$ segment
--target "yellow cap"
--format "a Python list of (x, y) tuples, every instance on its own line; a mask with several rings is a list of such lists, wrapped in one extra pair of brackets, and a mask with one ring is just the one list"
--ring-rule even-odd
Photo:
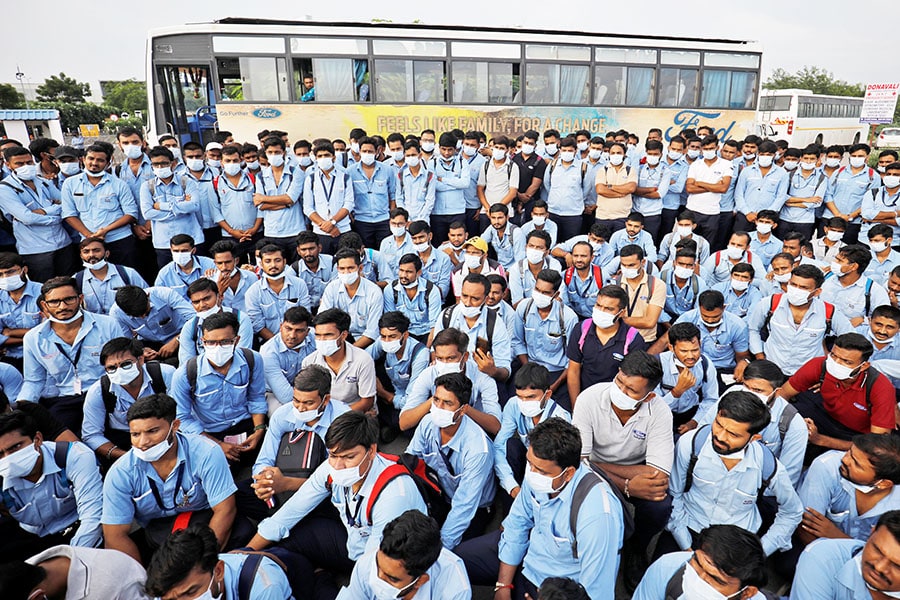
[(472, 246), (477, 249), (481, 250), (483, 253), (487, 254), (488, 250), (487, 242), (477, 235), (468, 239), (464, 244), (464, 246)]

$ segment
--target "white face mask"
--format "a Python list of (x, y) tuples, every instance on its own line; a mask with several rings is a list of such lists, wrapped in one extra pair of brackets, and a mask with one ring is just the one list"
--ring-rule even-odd
[(436, 360), (435, 359), (434, 368), (437, 377), (448, 374), (460, 373), (463, 370), (461, 362), (444, 362)]
[[(329, 464), (331, 479), (334, 484), (343, 487), (349, 487), (358, 482), (366, 476), (371, 465), (371, 461), (367, 461), (365, 456), (359, 465), (342, 469), (337, 469)], [(368, 462), (365, 473), (360, 471), (361, 467)]]
[(859, 168), (865, 165), (866, 161), (866, 157), (856, 156), (851, 156), (849, 159), (849, 163), (851, 167), (855, 168)]
[(270, 166), (275, 167), (280, 167), (284, 165), (285, 159), (284, 154), (272, 154), (267, 156), (267, 161)]
[(743, 588), (737, 593), (731, 596), (725, 596), (719, 592), (703, 579), (700, 576), (691, 564), (687, 564), (685, 569), (682, 583), (683, 593), (682, 597), (688, 600), (730, 600), (740, 596), (740, 593), (746, 588)]
[(430, 242), (425, 242), (413, 244), (414, 250), (418, 253), (423, 253), (429, 250), (431, 246)]
[(405, 162), (409, 167), (413, 168), (418, 167), (420, 163), (420, 158), (417, 156), (410, 156), (406, 158)]
[(481, 314), (482, 306), (469, 306), (461, 304), (460, 306), (460, 310), (462, 314), (465, 318), (475, 318)]
[(228, 346), (213, 346), (204, 348), (204, 354), (211, 364), (217, 367), (221, 367), (228, 363), (234, 357), (234, 348), (233, 344)]
[(600, 159), (602, 155), (602, 151), (598, 149), (590, 149), (588, 152), (588, 156), (591, 160), (596, 161)]
[(836, 242), (841, 241), (845, 233), (845, 232), (837, 230), (830, 230), (826, 232), (826, 237), (829, 241)]
[(699, 149), (688, 149), (687, 151), (687, 155), (690, 159), (694, 160), (698, 158), (701, 154), (701, 150)]
[(125, 156), (129, 159), (133, 160), (141, 157), (143, 153), (143, 149), (141, 145), (133, 144), (130, 144), (122, 146), (122, 150)]
[(182, 156), (181, 149), (178, 147), (168, 147), (173, 156), (176, 161), (180, 160)]
[(420, 577), (418, 577), (409, 584), (401, 588), (397, 588), (378, 577), (378, 570), (377, 563), (374, 559), (372, 562), (372, 569), (368, 576), (368, 583), (374, 596), (374, 600), (394, 600), (409, 593), (414, 586), (419, 581)]
[(375, 153), (368, 152), (360, 154), (361, 161), (363, 165), (370, 166), (375, 163)]
[(219, 168), (221, 165), (221, 160), (217, 159), (208, 159), (207, 162), (208, 166), (209, 166), (213, 168)]
[(834, 168), (840, 166), (841, 159), (834, 157), (827, 157), (825, 160), (825, 164), (827, 167)]
[(219, 306), (214, 306), (206, 310), (200, 311), (197, 314), (198, 321), (202, 323), (202, 321), (213, 314), (216, 314), (222, 310)]
[(655, 166), (659, 164), (660, 160), (661, 157), (656, 155), (647, 155), (646, 158), (646, 163), (651, 166)]
[(533, 144), (527, 144), (523, 143), (521, 147), (521, 153), (526, 156), (529, 156), (534, 153), (535, 147)]
[(121, 386), (125, 386), (136, 380), (140, 373), (137, 363), (133, 363), (127, 367), (120, 366), (114, 371), (107, 374), (109, 378), (110, 382)]
[(423, 152), (430, 153), (433, 151), (435, 147), (435, 143), (430, 141), (423, 141), (421, 144), (421, 148)]
[(526, 466), (524, 479), (528, 484), (532, 491), (538, 494), (554, 494), (560, 492), (568, 482), (564, 482), (556, 489), (553, 484), (554, 478), (537, 472)]
[(339, 340), (335, 339), (336, 340), (316, 340), (316, 346), (318, 351), (323, 355), (327, 357), (333, 355), (339, 350), (340, 346)]
[(750, 282), (736, 279), (732, 278), (731, 281), (731, 285), (734, 290), (739, 292), (747, 290)]
[(329, 171), (333, 168), (334, 162), (332, 158), (327, 156), (325, 157), (321, 157), (316, 160), (318, 168), (323, 171)]
[(171, 251), (173, 262), (180, 267), (184, 267), (191, 263), (193, 256), (191, 252), (181, 252)]
[(617, 383), (614, 380), (610, 385), (609, 392), (611, 403), (616, 407), (624, 411), (631, 411), (636, 409), (640, 406), (644, 399), (635, 400), (620, 389)]
[(692, 235), (693, 230), (693, 226), (676, 226), (676, 232), (679, 236), (683, 238)]
[(132, 451), (139, 460), (150, 463), (157, 461), (172, 447), (172, 442), (168, 439), (172, 431), (172, 425), (170, 425), (170, 429), (167, 433), (166, 438), (161, 442), (145, 450), (142, 450), (136, 447), (133, 447)]
[(582, 152), (587, 151), (589, 146), (589, 142), (583, 141), (581, 142), (577, 142), (576, 146), (578, 151)]
[(403, 150), (398, 150), (396, 151), (392, 151), (390, 154), (394, 161), (400, 163), (398, 162), (403, 162), (405, 155)]
[(830, 264), (830, 272), (835, 276), (840, 278), (846, 276), (851, 272), (844, 272), (842, 264), (835, 261)]
[(533, 222), (535, 226), (543, 226), (546, 222), (547, 217), (542, 215), (540, 216), (533, 216), (532, 218), (532, 222)]
[(7, 291), (13, 291), (19, 289), (26, 284), (21, 275), (13, 275), (6, 277), (0, 277), (0, 290)]
[(203, 158), (188, 158), (184, 160), (189, 170), (196, 172), (202, 171), (205, 164)]
[(532, 400), (526, 401), (519, 397), (517, 397), (517, 405), (521, 414), (527, 418), (532, 418), (541, 414), (543, 410), (540, 400)]
[(555, 143), (550, 143), (545, 145), (545, 150), (547, 154), (552, 156), (556, 154), (558, 150), (558, 145)]
[(350, 144), (350, 148), (351, 152), (355, 154), (359, 154), (360, 152), (360, 144), (357, 142), (351, 142)]
[(241, 171), (241, 167), (240, 163), (226, 163), (223, 167), (225, 174), (230, 176), (234, 176), (238, 175)]
[(766, 168), (771, 166), (773, 163), (774, 156), (762, 155), (758, 157), (758, 164), (762, 167)]
[(342, 284), (346, 286), (350, 286), (354, 284), (358, 281), (359, 277), (359, 271), (354, 271), (347, 273), (339, 273), (338, 278)]
[(850, 480), (845, 477), (841, 476), (841, 483), (843, 488), (855, 496), (855, 491), (858, 491), (864, 494), (868, 494), (876, 489), (876, 484), (880, 482), (880, 480), (876, 481), (869, 485), (859, 484)]
[(400, 351), (402, 344), (402, 340), (400, 339), (393, 340), (387, 341), (381, 338), (381, 342), (382, 348), (386, 353), (391, 354), (395, 354)]
[(598, 328), (605, 329), (611, 327), (616, 321), (618, 315), (608, 313), (596, 307), (592, 311), (592, 321)]
[(829, 354), (826, 358), (825, 365), (827, 373), (837, 380), (847, 380), (854, 376), (854, 372), (858, 368), (854, 367), (849, 367), (836, 362), (836, 360)]
[(452, 411), (441, 408), (433, 404), (430, 408), (429, 413), (431, 416), (432, 422), (439, 428), (444, 428), (449, 427), (455, 424), (457, 419), (456, 418), (457, 411)]
[(73, 162), (59, 163), (60, 172), (66, 176), (73, 176), (80, 172), (81, 168), (78, 162)]
[(575, 156), (575, 152), (571, 151), (560, 151), (560, 157), (563, 162), (570, 162), (574, 161)]
[(465, 266), (471, 271), (479, 268), (481, 264), (481, 256), (466, 254), (464, 260)]
[(667, 154), (668, 154), (668, 158), (673, 161), (676, 161), (681, 159), (684, 155), (684, 153), (682, 152), (677, 151), (669, 150)]
[(32, 443), (1, 459), (0, 460), (0, 477), (7, 478), (22, 478), (28, 475), (33, 471), (40, 454), (35, 448)]
[(250, 161), (246, 162), (246, 168), (252, 171), (255, 171), (259, 169), (259, 161), (257, 160), (255, 161)]
[(805, 161), (800, 163), (800, 165), (801, 169), (807, 171), (813, 170), (817, 167), (815, 162), (805, 162)]
[(621, 267), (621, 271), (623, 279), (629, 280), (634, 279), (638, 277), (640, 273), (640, 268), (631, 268)]
[(83, 317), (82, 312), (79, 308), (74, 315), (66, 319), (59, 319), (55, 317), (47, 315), (48, 320), (54, 323), (61, 324), (70, 324)]
[(492, 156), (493, 160), (497, 161), (501, 161), (505, 159), (507, 155), (507, 151), (502, 148), (492, 148)]
[(741, 259), (744, 254), (744, 249), (734, 246), (729, 245), (726, 249), (726, 253), (728, 257), (733, 260), (737, 260)]
[(783, 165), (786, 170), (791, 171), (796, 170), (798, 166), (799, 162), (800, 161), (792, 160), (785, 160), (784, 165)]
[(152, 170), (155, 176), (160, 179), (166, 179), (172, 177), (173, 173), (171, 167), (153, 167)]
[(532, 299), (535, 305), (538, 309), (544, 309), (550, 306), (553, 302), (553, 298), (542, 293), (536, 290), (533, 290), (531, 296)]
[(467, 157), (474, 157), (477, 152), (478, 150), (479, 149), (473, 146), (463, 146), (462, 150), (464, 155)]
[(869, 245), (873, 252), (878, 253), (882, 252), (887, 249), (889, 243), (885, 242), (870, 242)]
[(609, 163), (614, 166), (620, 166), (624, 161), (624, 155), (620, 154), (614, 155), (610, 154), (609, 159)]
[(609, 152), (605, 152), (605, 151), (601, 153), (601, 157), (603, 161), (608, 162), (609, 160), (610, 155)]
[(313, 164), (313, 158), (308, 155), (298, 156), (298, 161), (301, 167), (308, 167)]
[(886, 188), (892, 189), (900, 186), (900, 176), (892, 175), (885, 175), (882, 179), (884, 184)]
[(703, 155), (704, 160), (713, 160), (718, 157), (717, 156), (717, 151), (715, 150), (704, 150), (702, 151)]
[(537, 264), (543, 262), (545, 254), (543, 250), (538, 249), (534, 248), (526, 248), (525, 252), (527, 262), (531, 264)]
[(791, 272), (787, 272), (779, 274), (773, 274), (773, 280), (779, 283), (786, 283), (790, 280), (791, 276)]
[(324, 403), (317, 408), (304, 411), (299, 411), (295, 406), (293, 409), (295, 422), (300, 423), (308, 423), (319, 418), (324, 411)]
[(390, 229), (393, 236), (397, 238), (404, 237), (406, 233), (406, 227), (401, 225), (402, 226), (390, 226)]
[(765, 235), (771, 233), (773, 225), (769, 223), (757, 223), (756, 229), (758, 233)]
[(789, 303), (794, 306), (802, 306), (808, 303), (810, 298), (810, 292), (789, 284), (786, 291), (787, 298)]

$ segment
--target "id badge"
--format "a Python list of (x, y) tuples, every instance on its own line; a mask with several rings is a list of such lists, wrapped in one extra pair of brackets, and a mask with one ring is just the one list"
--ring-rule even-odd
[(79, 376), (76, 375), (73, 383), (74, 393), (76, 395), (81, 395), (82, 393), (82, 383)]

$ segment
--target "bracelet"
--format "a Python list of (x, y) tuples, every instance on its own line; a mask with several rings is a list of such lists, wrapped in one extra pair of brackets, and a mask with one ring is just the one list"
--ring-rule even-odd
[(498, 591), (502, 589), (506, 589), (513, 590), (515, 586), (511, 583), (503, 583), (499, 581), (495, 583), (495, 586), (493, 591), (496, 593)]
[(624, 494), (626, 498), (630, 498), (631, 496), (630, 497), (629, 487), (630, 479), (626, 479), (625, 481), (624, 490)]
[(266, 424), (258, 424), (260, 425), (256, 425), (253, 429), (253, 432), (264, 430), (263, 431), (267, 429), (267, 428)]
[(118, 448), (116, 445), (114, 445), (107, 451), (106, 455), (106, 459), (109, 460), (111, 457), (112, 452)]

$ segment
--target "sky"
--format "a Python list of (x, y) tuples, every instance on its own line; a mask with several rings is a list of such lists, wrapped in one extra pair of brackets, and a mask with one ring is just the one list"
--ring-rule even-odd
[[(837, 78), (853, 83), (893, 82), (898, 76), (894, 61), (877, 59), (895, 53), (894, 37), (882, 28), (878, 13), (884, 13), (885, 4), (867, 0), (816, 0), (813, 4), (780, 0), (664, 0), (572, 0), (562, 3), (533, 0), (492, 1), (478, 0), (377, 0), (302, 1), (294, 2), (231, 0), (143, 0), (89, 0), (81, 3), (68, 0), (43, 0), (39, 3), (11, 2), (3, 9), (3, 50), (0, 54), (0, 82), (14, 82), (18, 66), (29, 82), (36, 84), (61, 71), (84, 82), (133, 78), (145, 80), (145, 47), (148, 29), (229, 17), (365, 21), (378, 18), (400, 23), (419, 19), (424, 23), (475, 26), (515, 26), (595, 32), (722, 38), (759, 41), (763, 48), (763, 79), (777, 66), (792, 72), (808, 64), (832, 71)], [(340, 7), (337, 16), (326, 8)], [(559, 12), (548, 7), (565, 7)]]

